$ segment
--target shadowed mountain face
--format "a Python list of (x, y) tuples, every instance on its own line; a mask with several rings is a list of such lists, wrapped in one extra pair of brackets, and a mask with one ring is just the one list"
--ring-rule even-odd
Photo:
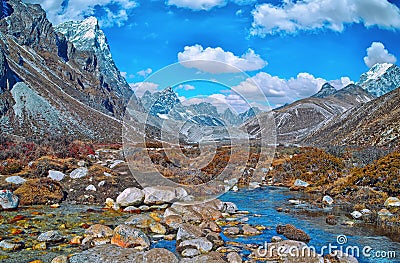
[[(106, 39), (99, 27), (95, 18), (89, 18), (81, 22), (70, 22), (60, 25), (55, 29), (47, 19), (45, 12), (39, 5), (25, 4), (17, 0), (7, 1), (14, 12), (5, 11), (3, 1), (2, 14), (10, 14), (0, 20), (0, 128), (1, 132), (27, 137), (40, 137), (57, 134), (61, 134), (75, 138), (81, 138), (99, 140), (119, 141), (121, 136), (121, 119), (125, 110), (125, 106), (133, 94), (129, 86), (121, 76), (112, 59)], [(137, 108), (141, 109), (140, 103), (137, 101)]]

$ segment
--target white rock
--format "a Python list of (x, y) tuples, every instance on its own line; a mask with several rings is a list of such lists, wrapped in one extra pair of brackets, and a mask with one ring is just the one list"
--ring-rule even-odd
[(90, 185), (86, 187), (85, 190), (88, 191), (96, 191), (97, 190), (95, 186), (94, 185)]
[(109, 177), (113, 176), (109, 173), (105, 172), (104, 172), (104, 176)]
[(48, 175), (48, 177), (54, 180), (58, 181), (62, 181), (65, 177), (66, 175), (63, 173), (59, 171), (51, 170), (49, 170)]
[(367, 209), (362, 209), (361, 212), (364, 216), (366, 214), (370, 214), (373, 212), (371, 210)]
[(396, 197), (390, 197), (385, 201), (384, 205), (387, 207), (400, 207), (400, 199)]
[(11, 176), (7, 178), (6, 178), (5, 182), (6, 180), (6, 182), (19, 185), (20, 184), (22, 184), (27, 180), (19, 176)]
[(296, 179), (294, 183), (294, 186), (299, 187), (308, 187), (309, 185), (310, 184), (306, 182), (299, 179)]
[(323, 197), (322, 202), (329, 205), (333, 204), (334, 201), (333, 198), (327, 195)]
[(124, 163), (124, 161), (122, 160), (116, 160), (108, 167), (111, 169), (115, 168), (116, 166), (122, 163)]
[(73, 179), (78, 179), (86, 176), (88, 172), (88, 169), (84, 167), (79, 167), (81, 168), (78, 168), (74, 170), (70, 173), (70, 177)]
[(161, 186), (154, 186), (152, 187), (147, 187), (143, 189), (143, 192), (145, 196), (144, 203), (147, 204), (158, 204), (171, 203), (180, 201), (184, 201), (185, 199), (188, 195), (185, 189), (181, 188), (182, 187)]
[(238, 209), (236, 205), (237, 204), (235, 204), (231, 202), (225, 202), (223, 203), (222, 212), (229, 213), (235, 213)]
[(354, 219), (358, 219), (362, 217), (362, 213), (361, 213), (358, 211), (353, 211), (351, 214), (351, 215)]
[(119, 206), (124, 207), (141, 204), (143, 201), (145, 197), (145, 195), (143, 191), (135, 187), (131, 187), (126, 189), (117, 197), (116, 202)]
[(86, 162), (82, 160), (77, 163), (79, 165), (77, 166), (84, 167), (86, 164)]
[(98, 187), (100, 187), (105, 186), (103, 185), (107, 182), (103, 180), (104, 181), (102, 181), (98, 183)]
[(292, 200), (292, 199), (288, 201), (290, 204), (297, 205), (301, 204), (301, 201), (299, 200)]

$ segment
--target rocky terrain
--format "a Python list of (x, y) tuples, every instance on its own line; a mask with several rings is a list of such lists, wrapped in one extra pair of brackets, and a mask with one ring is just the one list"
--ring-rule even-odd
[(25, 4), (17, 0), (10, 0), (11, 13), (0, 21), (0, 82), (1, 86), (0, 99), (0, 127), (2, 132), (32, 138), (39, 137), (50, 134), (63, 134), (72, 138), (81, 138), (111, 141), (116, 141), (120, 136), (120, 120), (124, 113), (126, 104), (133, 94), (129, 86), (120, 74), (111, 57), (105, 36), (99, 28), (96, 18), (90, 18), (78, 23), (68, 23), (55, 28), (46, 18), (46, 13), (39, 5)]
[[(15, 191), (1, 191), (0, 196), (0, 204), (3, 210), (0, 219), (0, 259), (4, 262), (129, 262), (254, 262), (258, 260), (269, 262), (288, 256), (289, 247), (306, 247), (310, 237), (307, 233), (291, 225), (278, 226), (277, 232), (288, 239), (276, 235), (270, 242), (288, 249), (281, 255), (264, 253), (255, 245), (227, 241), (224, 237), (236, 238), (259, 235), (268, 228), (261, 225), (253, 225), (246, 223), (250, 214), (246, 211), (240, 211), (234, 203), (217, 200), (191, 206), (180, 204), (190, 198), (184, 189), (164, 186), (154, 186), (141, 189), (130, 175), (125, 162), (120, 159), (120, 150), (101, 147), (85, 157), (64, 159), (42, 157), (30, 163), (23, 171), (16, 173), (10, 167), (2, 171), (9, 174), (0, 177), (1, 188)], [(303, 262), (313, 262), (322, 260), (322, 256), (312, 254), (302, 258)], [(356, 262), (355, 258), (345, 255), (335, 257), (342, 262)], [(252, 251), (250, 255), (243, 254), (241, 250)], [(325, 255), (326, 260), (332, 256)]]

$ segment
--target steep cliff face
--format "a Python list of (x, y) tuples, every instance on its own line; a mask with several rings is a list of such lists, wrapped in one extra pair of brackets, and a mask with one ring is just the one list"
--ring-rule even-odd
[[(14, 12), (0, 20), (0, 127), (1, 131), (27, 137), (36, 137), (54, 134), (62, 134), (76, 138), (84, 138), (96, 140), (120, 140), (121, 134), (121, 119), (124, 113), (126, 104), (132, 96), (134, 106), (141, 108), (129, 86), (121, 76), (113, 61), (104, 35), (98, 26), (97, 21), (72, 22), (61, 29), (55, 30), (40, 5), (26, 4), (16, 0), (10, 0), (9, 4)], [(103, 37), (103, 47), (98, 49), (98, 43), (93, 41), (84, 48), (71, 36), (75, 31), (88, 36), (94, 34)], [(90, 27), (85, 27), (90, 22)]]

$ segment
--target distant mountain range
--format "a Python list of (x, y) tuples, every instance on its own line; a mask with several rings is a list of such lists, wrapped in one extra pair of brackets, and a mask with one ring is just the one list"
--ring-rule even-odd
[(221, 115), (215, 106), (207, 102), (202, 102), (197, 104), (183, 105), (176, 94), (171, 87), (169, 87), (159, 92), (156, 92), (152, 94), (147, 90), (140, 99), (145, 109), (150, 115), (158, 117), (162, 119), (172, 119), (178, 121), (189, 121), (196, 124), (204, 126), (222, 126), (226, 125), (231, 126), (237, 126), (243, 123), (262, 111), (258, 107), (250, 108), (245, 112), (238, 114), (235, 113), (228, 107)]
[[(149, 116), (150, 133), (156, 140), (159, 136), (161, 127), (166, 120), (180, 121), (186, 123), (180, 130), (182, 138), (191, 142), (205, 138), (212, 140), (224, 139), (227, 135), (226, 126), (233, 126), (240, 130), (246, 130), (253, 136), (257, 136), (261, 129), (273, 129), (270, 125), (260, 127), (258, 118), (253, 116), (267, 116), (256, 107), (238, 115), (228, 108), (221, 114), (214, 105), (206, 102), (185, 106), (170, 87), (155, 93), (145, 92), (141, 99), (136, 98), (133, 92), (113, 61), (106, 37), (100, 28), (96, 19), (91, 17), (79, 22), (67, 22), (55, 27), (47, 20), (45, 11), (38, 5), (26, 4), (16, 0), (9, 0), (0, 6), (0, 133), (30, 138), (42, 138), (55, 135), (61, 135), (76, 139), (88, 139), (96, 141), (120, 141), (123, 119), (128, 102), (131, 98), (130, 106), (139, 114), (132, 123), (141, 124), (148, 121), (139, 116)], [(399, 104), (400, 68), (392, 63), (377, 64), (361, 76), (359, 82), (338, 90), (327, 83), (322, 86), (320, 91), (313, 96), (273, 110), (272, 114), (276, 124), (276, 134), (279, 143), (292, 144), (341, 145), (345, 144), (394, 146), (399, 144)], [(136, 129), (138, 135), (148, 134), (148, 130)], [(170, 127), (170, 133), (176, 133), (176, 127)]]

